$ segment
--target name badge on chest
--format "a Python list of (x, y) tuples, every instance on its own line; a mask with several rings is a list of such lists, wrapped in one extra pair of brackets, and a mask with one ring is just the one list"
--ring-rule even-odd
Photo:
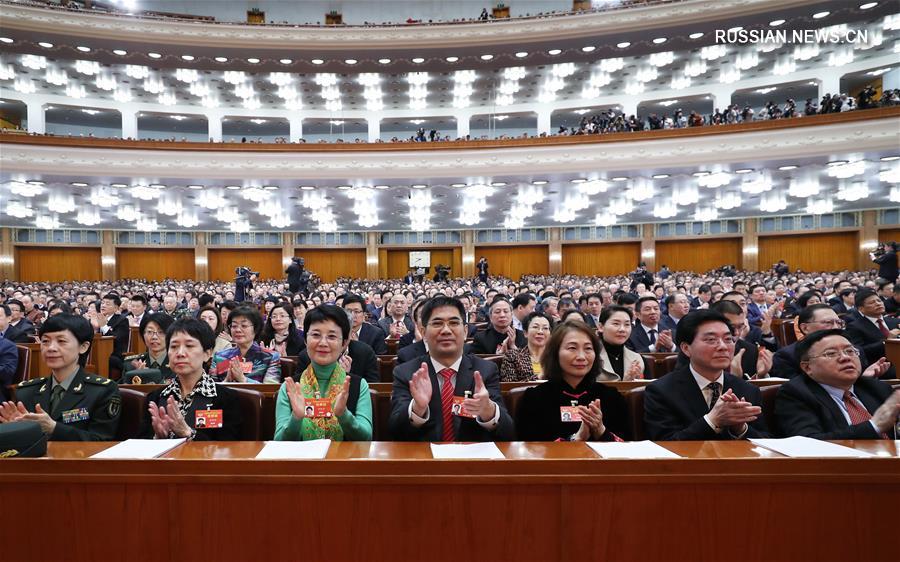
[(579, 413), (577, 400), (570, 401), (571, 406), (560, 406), (560, 413), (561, 421), (566, 422), (582, 422), (582, 415)]
[(78, 408), (62, 412), (62, 422), (66, 424), (76, 423), (90, 419), (90, 414), (87, 408)]
[(472, 392), (470, 391), (465, 391), (465, 396), (453, 396), (452, 400), (451, 413), (457, 416), (471, 418), (475, 418), (475, 415), (467, 411), (464, 405), (464, 399), (471, 398)]
[(326, 398), (310, 398), (306, 400), (306, 407), (305, 416), (309, 418), (331, 418), (333, 413), (330, 401)]
[(219, 428), (223, 427), (223, 410), (219, 409), (213, 410), (208, 409), (204, 410), (197, 410), (195, 413), (195, 429), (204, 429)]

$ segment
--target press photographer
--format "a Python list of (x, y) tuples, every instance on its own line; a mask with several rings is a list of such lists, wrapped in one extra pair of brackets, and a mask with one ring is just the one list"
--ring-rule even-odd
[(260, 272), (253, 272), (249, 267), (243, 266), (235, 269), (236, 276), (235, 281), (235, 302), (242, 302), (246, 300), (246, 294), (253, 286), (253, 282), (257, 280)]
[(873, 262), (879, 265), (878, 277), (886, 281), (896, 282), (898, 275), (898, 269), (897, 244), (892, 241), (883, 244), (869, 254)]

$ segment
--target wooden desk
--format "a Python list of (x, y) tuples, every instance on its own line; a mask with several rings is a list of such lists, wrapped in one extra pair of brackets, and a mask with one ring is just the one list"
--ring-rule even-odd
[(892, 338), (885, 340), (885, 355), (888, 361), (889, 361), (898, 368), (900, 368), (900, 339)]
[[(900, 498), (900, 441), (843, 442), (880, 456), (866, 459), (788, 459), (742, 441), (662, 443), (665, 447), (687, 458), (644, 461), (600, 459), (582, 443), (498, 443), (507, 459), (490, 461), (440, 461), (431, 459), (427, 443), (334, 443), (324, 461), (252, 461), (262, 442), (189, 443), (154, 461), (84, 460), (109, 443), (50, 443), (50, 459), (10, 459), (0, 462), (0, 492), (7, 506), (14, 506), (16, 523), (0, 526), (5, 559), (20, 561), (124, 559), (133, 560), (459, 560), (464, 553), (467, 560), (655, 560), (697, 562), (733, 560), (897, 560), (896, 513)], [(48, 518), (61, 523), (48, 532)], [(450, 541), (437, 538), (445, 528)]]

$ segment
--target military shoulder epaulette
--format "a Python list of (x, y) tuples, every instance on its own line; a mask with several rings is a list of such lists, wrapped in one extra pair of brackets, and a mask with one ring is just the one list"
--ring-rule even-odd
[(40, 377), (42, 378), (37, 378), (25, 380), (18, 384), (18, 387), (25, 387), (34, 385), (42, 383), (47, 381), (48, 377)]
[(107, 385), (113, 382), (111, 379), (103, 377), (95, 376), (85, 376), (84, 381), (88, 383), (100, 385)]

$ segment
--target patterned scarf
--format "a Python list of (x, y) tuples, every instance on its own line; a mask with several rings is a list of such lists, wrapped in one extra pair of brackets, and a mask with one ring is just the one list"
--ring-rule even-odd
[(177, 377), (161, 391), (161, 398), (165, 401), (169, 395), (174, 396), (182, 416), (186, 416), (193, 402), (195, 395), (199, 393), (201, 395), (208, 398), (212, 398), (217, 396), (215, 380), (205, 372), (204, 372), (189, 394), (185, 397), (182, 397), (181, 386)]
[[(319, 384), (311, 363), (299, 378), (301, 391), (305, 399), (314, 399), (319, 395), (323, 398), (327, 398), (333, 409), (336, 398), (341, 392), (346, 374), (339, 364), (335, 364), (334, 369), (329, 379), (327, 396), (321, 396)], [(330, 439), (336, 441), (343, 441), (343, 431), (336, 415), (329, 418), (313, 418), (303, 417), (301, 424), (301, 433), (303, 441), (318, 439)]]

